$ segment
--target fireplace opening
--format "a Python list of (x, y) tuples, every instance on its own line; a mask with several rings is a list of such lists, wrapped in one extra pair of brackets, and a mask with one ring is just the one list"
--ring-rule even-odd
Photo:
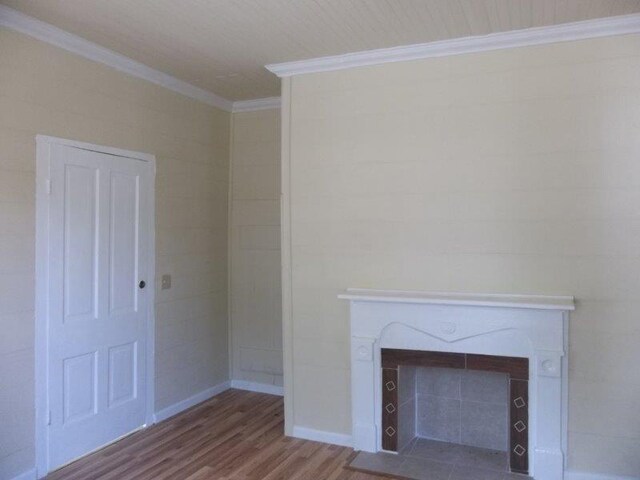
[(398, 368), (398, 433), (397, 452), (408, 450), (417, 438), (470, 446), (503, 452), (506, 459), (508, 449), (509, 387), (509, 379), (507, 374), (500, 372), (480, 371), (444, 368), (404, 366)]
[[(382, 406), (381, 441), (383, 450), (399, 454), (393, 464), (404, 458), (411, 460), (420, 457), (431, 462), (424, 468), (435, 468), (449, 464), (462, 469), (474, 467), (481, 469), (528, 474), (528, 395), (529, 363), (527, 358), (393, 349), (382, 349)], [(360, 460), (366, 463), (367, 455), (354, 459), (354, 468)], [(397, 468), (407, 464), (404, 460)]]

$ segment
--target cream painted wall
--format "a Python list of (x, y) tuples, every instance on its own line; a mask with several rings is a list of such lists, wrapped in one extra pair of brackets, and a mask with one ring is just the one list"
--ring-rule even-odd
[(280, 271), (280, 109), (258, 111), (233, 114), (231, 153), (230, 279), (232, 374), (232, 379), (278, 386), (282, 386), (282, 321)]
[[(284, 221), (291, 215), (291, 260), (291, 278), (282, 277), (286, 295), (291, 280), (291, 323), (285, 308), (285, 380), (288, 412), (296, 426), (345, 434), (350, 434), (349, 328), (347, 303), (335, 299), (338, 292), (348, 287), (538, 294), (575, 295), (579, 306), (571, 318), (570, 375), (569, 462), (571, 469), (634, 476), (640, 472), (640, 321), (640, 36), (633, 35), (393, 64), (292, 77), (284, 82), (283, 113), (283, 171), (285, 200)], [(286, 255), (289, 241), (283, 236)]]
[(0, 479), (10, 478), (34, 466), (34, 324), (35, 134), (44, 134), (155, 154), (157, 158), (156, 201), (157, 274), (170, 273), (174, 278), (171, 290), (157, 291), (156, 321), (156, 409), (161, 409), (226, 380), (228, 376), (227, 309), (227, 247), (229, 114), (8, 30), (0, 29), (0, 325), (3, 333), (0, 340)]

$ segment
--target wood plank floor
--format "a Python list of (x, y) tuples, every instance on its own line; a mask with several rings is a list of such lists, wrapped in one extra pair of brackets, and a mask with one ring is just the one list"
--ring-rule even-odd
[(353, 449), (286, 437), (283, 434), (283, 399), (276, 396), (236, 390), (229, 390), (172, 418), (130, 436), (48, 475), (47, 480), (133, 480), (225, 480), (229, 479), (254, 480), (380, 480), (384, 477), (355, 472), (344, 468), (353, 455)]

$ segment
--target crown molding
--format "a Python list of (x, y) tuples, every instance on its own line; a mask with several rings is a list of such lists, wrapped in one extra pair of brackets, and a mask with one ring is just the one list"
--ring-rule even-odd
[(557, 25), (495, 33), (482, 36), (474, 36), (427, 43), (372, 50), (305, 60), (266, 65), (268, 70), (280, 77), (286, 77), (303, 74), (347, 69), (357, 67), (471, 53), (511, 48), (546, 44), (625, 34), (640, 33), (640, 13)]
[(155, 84), (204, 103), (228, 111), (233, 111), (233, 102), (208, 91), (147, 66), (130, 58), (58, 28), (52, 25), (24, 14), (4, 5), (0, 5), (0, 25), (22, 33), (81, 56), (90, 60), (98, 62), (135, 77), (143, 79)]
[(267, 98), (262, 98), (250, 100), (238, 101), (233, 102), (232, 112), (235, 113), (263, 110), (274, 109), (280, 108), (281, 102), (281, 97), (265, 97)]
[(274, 108), (279, 108), (280, 102), (280, 97), (273, 97), (233, 102), (220, 96), (147, 66), (132, 59), (47, 23), (36, 19), (4, 5), (0, 5), (0, 26), (14, 30), (55, 46), (93, 61), (101, 63), (122, 72), (150, 82), (185, 96), (229, 112), (241, 112)]

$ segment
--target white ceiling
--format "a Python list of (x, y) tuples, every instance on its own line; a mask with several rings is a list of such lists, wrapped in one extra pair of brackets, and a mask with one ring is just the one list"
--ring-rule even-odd
[(264, 65), (345, 53), (557, 24), (640, 12), (640, 0), (11, 0), (0, 0), (6, 5), (185, 81), (231, 100), (242, 100), (279, 95), (279, 79), (264, 69)]

